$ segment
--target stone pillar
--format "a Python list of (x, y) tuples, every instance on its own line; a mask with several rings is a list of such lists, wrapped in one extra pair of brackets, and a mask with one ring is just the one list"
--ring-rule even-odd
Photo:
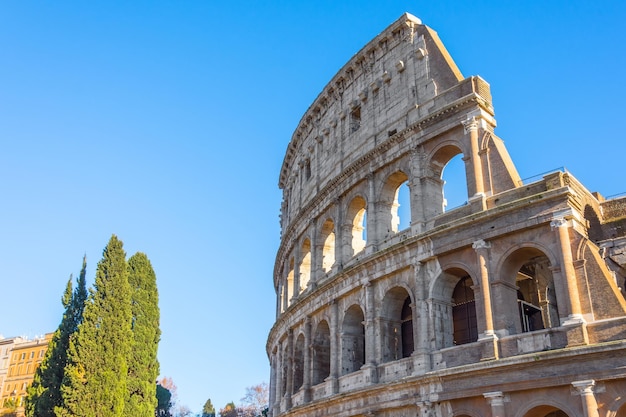
[(413, 310), (413, 325), (415, 348), (413, 355), (414, 359), (414, 364), (413, 375), (419, 375), (429, 371), (431, 366), (430, 361), (430, 356), (428, 346), (429, 339), (428, 326), (428, 312), (426, 280), (423, 274), (424, 263), (416, 260), (412, 263), (414, 279), (416, 284), (415, 300)]
[(287, 364), (286, 386), (285, 399), (285, 404), (286, 410), (291, 409), (292, 405), (291, 397), (293, 392), (293, 370), (294, 366), (293, 362), (293, 330), (289, 328), (287, 339), (287, 357), (284, 359)]
[(272, 352), (270, 356), (270, 377), (269, 398), (270, 416), (275, 415), (273, 410), (275, 406), (276, 398), (276, 376), (277, 372), (276, 353)]
[(283, 372), (282, 353), (282, 344), (278, 343), (276, 350), (276, 373), (275, 396), (274, 411), (274, 415), (280, 414), (281, 407), (282, 391), (282, 383), (283, 379), (282, 376)]
[(309, 282), (308, 286), (310, 290), (314, 290), (317, 286), (318, 272), (318, 264), (321, 265), (321, 252), (317, 249), (319, 249), (319, 231), (314, 220), (311, 220), (309, 228), (310, 232), (310, 240), (311, 248), (310, 246), (311, 256), (310, 273)]
[(283, 305), (283, 294), (284, 296), (283, 287), (283, 283), (281, 279), (279, 279), (278, 287), (277, 292), (277, 305), (276, 303), (277, 310), (276, 314), (277, 318), (284, 310)]
[(293, 294), (292, 298), (289, 303), (292, 304), (296, 301), (299, 296), (300, 292), (300, 267), (301, 247), (297, 244), (293, 252), (294, 263)]
[(304, 327), (304, 339), (303, 378), (304, 399), (305, 403), (311, 401), (310, 391), (311, 385), (311, 375), (312, 361), (311, 348), (312, 350), (311, 341), (311, 319), (308, 315), (305, 320)]
[(491, 417), (505, 417), (504, 396), (502, 392), (498, 391), (499, 392), (490, 392), (482, 394), (488, 402), (491, 407)]
[(330, 351), (330, 377), (332, 390), (331, 393), (338, 393), (338, 385), (339, 365), (341, 353), (339, 340), (340, 336), (339, 332), (338, 315), (338, 305), (337, 300), (333, 300), (331, 304), (331, 321), (330, 336), (331, 340)]
[(314, 232), (312, 236), (312, 277), (314, 281), (316, 286), (325, 274), (323, 267), (323, 256), (324, 244), (323, 239), (321, 239), (323, 224), (327, 219), (324, 217), (319, 220), (323, 223), (316, 223), (314, 227)]
[(582, 380), (572, 382), (572, 384), (576, 389), (581, 396), (583, 412), (584, 412), (584, 417), (599, 417), (598, 407), (596, 399), (594, 394), (594, 390), (595, 380)]
[(374, 173), (369, 173), (367, 176), (368, 186), (367, 209), (367, 217), (366, 222), (367, 240), (366, 245), (372, 247), (373, 252), (377, 250), (378, 241), (377, 226), (376, 204), (375, 181), (375, 177)]
[(478, 120), (474, 116), (461, 123), (464, 125), (464, 134), (469, 134), (470, 140), (471, 159), (474, 181), (474, 189), (469, 189), (469, 194), (473, 194), (475, 196), (480, 195), (484, 195), (484, 183), (482, 166), (479, 153), (480, 150), (478, 140)]
[(377, 358), (376, 356), (377, 344), (375, 336), (375, 309), (373, 284), (369, 282), (363, 285), (365, 293), (365, 353), (366, 355), (364, 368), (368, 382), (373, 384), (378, 382), (377, 369)]
[(418, 401), (416, 404), (419, 409), (418, 416), (419, 417), (431, 417), (433, 414), (433, 406), (432, 402), (428, 401)]
[(479, 335), (478, 340), (482, 342), (481, 360), (488, 360), (497, 359), (499, 356), (497, 341), (497, 337), (494, 331), (492, 302), (491, 299), (491, 287), (489, 274), (488, 261), (489, 251), (491, 244), (481, 239), (474, 242), (472, 246), (477, 254), (477, 260), (479, 268), (480, 278), (479, 288), (482, 296), (483, 324), (484, 331)]
[(344, 240), (342, 223), (343, 225), (344, 212), (343, 201), (340, 197), (335, 200), (335, 221), (334, 225), (335, 237), (335, 265), (333, 266), (333, 270), (338, 271), (342, 270), (344, 261), (343, 250), (343, 242)]
[(563, 277), (563, 283), (565, 288), (569, 315), (563, 325), (572, 324), (576, 324), (584, 322), (581, 311), (580, 299), (576, 277), (573, 264), (573, 260), (569, 235), (569, 222), (565, 218), (561, 217), (552, 220), (550, 224), (551, 228), (557, 231), (557, 240), (560, 246), (560, 255), (561, 269)]

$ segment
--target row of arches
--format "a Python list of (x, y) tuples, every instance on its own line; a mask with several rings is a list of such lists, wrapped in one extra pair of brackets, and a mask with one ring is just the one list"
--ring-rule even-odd
[[(426, 297), (417, 299), (413, 283), (400, 281), (385, 291), (383, 297), (369, 306), (375, 311), (371, 318), (366, 316), (368, 305), (363, 303), (367, 296), (360, 295), (355, 303), (347, 303), (344, 310), (335, 318), (326, 314), (311, 326), (310, 331), (303, 328), (294, 333), (292, 343), (283, 343), (281, 355), (281, 393), (296, 394), (304, 385), (313, 386), (322, 383), (334, 374), (332, 362), (336, 361), (336, 376), (340, 377), (360, 370), (368, 363), (374, 366), (410, 357), (418, 347), (431, 351), (477, 342), (481, 333), (485, 330), (484, 317), (481, 313), (484, 304), (484, 294), (477, 281), (469, 271), (458, 266), (452, 266), (441, 270), (435, 278)], [(493, 296), (502, 301), (495, 312), (497, 327), (512, 335), (560, 326), (560, 316), (557, 301), (557, 293), (549, 257), (536, 247), (528, 246), (513, 251), (501, 266), (502, 284), (493, 287)], [(291, 386), (287, 383), (289, 377), (293, 378)], [(422, 276), (416, 280), (429, 278)]]
[[(411, 188), (408, 176), (402, 171), (397, 171), (387, 176), (374, 204), (368, 204), (365, 187), (353, 196), (339, 215), (330, 215), (322, 222), (314, 244), (311, 237), (305, 236), (297, 248), (289, 258), (285, 273), (285, 279), (279, 285), (279, 312), (284, 311), (296, 297), (307, 289), (313, 278), (331, 273), (343, 261), (347, 261), (364, 251), (369, 243), (387, 239), (411, 226)], [(443, 202), (438, 203), (443, 213), (449, 201), (444, 197), (444, 185), (449, 183), (443, 173), (449, 173), (454, 179), (451, 193), (457, 206), (467, 202), (467, 189), (462, 154), (458, 153), (440, 170)], [(336, 218), (344, 218), (337, 222)], [(373, 213), (371, 207), (375, 207)]]

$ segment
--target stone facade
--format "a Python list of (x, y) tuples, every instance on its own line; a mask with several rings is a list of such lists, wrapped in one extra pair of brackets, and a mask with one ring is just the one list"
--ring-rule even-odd
[[(267, 350), (271, 365), (270, 412), (273, 417), (317, 417), (496, 416), (501, 417), (590, 416), (626, 416), (626, 303), (623, 291), (626, 274), (626, 197), (609, 200), (590, 192), (568, 172), (553, 172), (531, 183), (522, 182), (502, 140), (493, 132), (496, 125), (489, 84), (479, 77), (464, 78), (434, 31), (407, 13), (370, 42), (339, 71), (305, 113), (288, 145), (278, 183), (284, 194), (281, 210), (281, 239), (274, 270), (277, 320), (268, 337)], [(450, 159), (462, 154), (468, 195), (466, 205), (447, 211), (442, 174)], [(408, 190), (410, 226), (401, 228), (399, 190), (405, 186)]]

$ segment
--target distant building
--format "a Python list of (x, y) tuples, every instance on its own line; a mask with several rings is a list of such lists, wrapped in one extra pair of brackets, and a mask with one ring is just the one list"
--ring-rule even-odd
[[(496, 122), (489, 83), (477, 76), (464, 78), (435, 31), (407, 13), (367, 44), (340, 69), (304, 114), (288, 145), (278, 181), (283, 193), (281, 212), (281, 241), (275, 261), (276, 321), (268, 336), (267, 351), (271, 366), (270, 417), (626, 417), (626, 302), (623, 291), (626, 274), (626, 196), (607, 199), (586, 189), (572, 174), (560, 169), (527, 182), (520, 178), (503, 142), (495, 133)], [(456, 157), (463, 173), (455, 183), (466, 188), (466, 204), (453, 209), (445, 206), (443, 170)], [(519, 52), (528, 60), (533, 48)], [(612, 151), (607, 141), (596, 145)]]
[(2, 407), (0, 411), (10, 403), (17, 405), (17, 412), (18, 416), (23, 415), (25, 401), (27, 394), (26, 389), (32, 383), (35, 372), (43, 359), (49, 343), (54, 333), (48, 333), (45, 336), (31, 340), (20, 338), (0, 339), (0, 378), (4, 375), (4, 380), (0, 379), (0, 404)]

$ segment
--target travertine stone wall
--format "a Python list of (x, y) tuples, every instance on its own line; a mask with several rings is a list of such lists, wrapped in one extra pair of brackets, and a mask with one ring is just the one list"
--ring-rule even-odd
[[(624, 292), (626, 240), (621, 232), (620, 200), (606, 200), (588, 190), (568, 172), (554, 172), (533, 183), (523, 184), (501, 139), (495, 135), (496, 122), (488, 83), (477, 76), (464, 78), (434, 31), (407, 13), (371, 41), (336, 74), (305, 113), (287, 147), (278, 183), (284, 195), (281, 211), (281, 243), (275, 262), (276, 320), (266, 344), (271, 366), (270, 413), (274, 416), (377, 415), (395, 417), (417, 414), (425, 416), (612, 416), (626, 413), (625, 399), (612, 395), (625, 388), (626, 306)], [(446, 164), (461, 154), (465, 171), (466, 205), (447, 210), (442, 175)], [(408, 214), (399, 210), (400, 204), (409, 204)], [(400, 200), (401, 190), (408, 190), (406, 200)]]

